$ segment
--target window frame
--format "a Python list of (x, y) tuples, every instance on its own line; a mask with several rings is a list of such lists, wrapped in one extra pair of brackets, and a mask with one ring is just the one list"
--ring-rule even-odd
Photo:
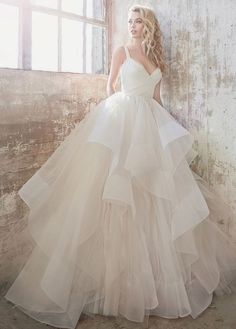
[[(32, 11), (35, 11), (56, 16), (58, 19), (58, 70), (49, 72), (68, 72), (62, 70), (61, 66), (62, 60), (61, 34), (62, 30), (62, 18), (65, 18), (82, 22), (105, 28), (107, 35), (105, 48), (106, 50), (106, 55), (105, 70), (104, 74), (108, 74), (109, 71), (110, 55), (111, 34), (112, 26), (111, 20), (112, 6), (112, 1), (104, 0), (104, 4), (105, 16), (103, 21), (95, 18), (90, 18), (85, 16), (85, 6), (83, 6), (84, 10), (83, 15), (74, 14), (62, 10), (62, 0), (58, 0), (58, 4), (57, 9), (31, 4), (30, 0), (0, 0), (1, 4), (11, 5), (19, 8), (19, 15), (18, 38), (19, 42), (18, 47), (18, 69), (26, 70), (39, 71), (36, 69), (32, 69), (32, 21)], [(85, 53), (83, 53), (84, 62), (83, 72), (71, 72), (69, 73), (94, 74), (85, 72)], [(86, 0), (83, 0), (85, 5)]]

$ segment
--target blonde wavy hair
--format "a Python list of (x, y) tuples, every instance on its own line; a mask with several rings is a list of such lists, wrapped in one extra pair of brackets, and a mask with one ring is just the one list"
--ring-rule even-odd
[(165, 60), (165, 55), (162, 43), (163, 43), (163, 35), (158, 21), (153, 10), (151, 8), (141, 5), (134, 5), (130, 7), (128, 12), (138, 12), (142, 19), (144, 24), (143, 35), (143, 42), (145, 46), (145, 53), (152, 63), (160, 68), (163, 73), (168, 67), (168, 66)]

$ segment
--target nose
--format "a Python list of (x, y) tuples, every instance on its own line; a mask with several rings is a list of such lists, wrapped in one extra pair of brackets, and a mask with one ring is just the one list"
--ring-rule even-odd
[(135, 26), (135, 22), (134, 20), (131, 24), (131, 28), (133, 28)]

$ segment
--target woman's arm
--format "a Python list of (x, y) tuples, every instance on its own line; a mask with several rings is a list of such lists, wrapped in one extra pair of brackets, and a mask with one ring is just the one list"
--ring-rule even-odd
[(162, 102), (160, 93), (161, 85), (161, 79), (160, 81), (156, 86), (154, 91), (154, 95), (153, 97), (163, 108), (163, 104)]
[(123, 47), (118, 47), (114, 52), (112, 56), (111, 65), (110, 71), (107, 83), (107, 88), (106, 88), (108, 96), (113, 95), (111, 94), (115, 93), (115, 88), (117, 81), (117, 80), (121, 65), (122, 65), (125, 59), (125, 52)]

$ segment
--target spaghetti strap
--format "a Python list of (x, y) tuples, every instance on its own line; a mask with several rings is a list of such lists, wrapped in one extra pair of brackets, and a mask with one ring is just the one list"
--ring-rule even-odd
[(128, 48), (125, 46), (124, 47), (126, 55), (126, 58), (129, 58), (130, 56)]

